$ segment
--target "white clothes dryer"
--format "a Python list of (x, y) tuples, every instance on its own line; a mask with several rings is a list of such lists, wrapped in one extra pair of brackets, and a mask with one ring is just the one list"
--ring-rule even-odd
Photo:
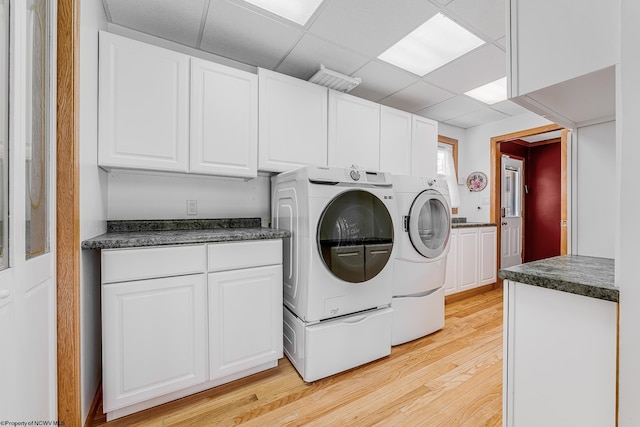
[(283, 251), (284, 351), (305, 381), (311, 381), (343, 371), (389, 354), (391, 346), (391, 309), (396, 209), (390, 174), (351, 169), (310, 166), (272, 177), (272, 227), (291, 231), (291, 238), (285, 239)]
[(396, 222), (396, 237), (397, 247), (394, 274), (392, 307), (393, 317), (392, 344), (397, 345), (432, 333), (444, 327), (444, 285), (451, 224), (451, 212), (447, 181), (433, 178), (406, 176), (393, 176), (393, 183), (399, 218)]

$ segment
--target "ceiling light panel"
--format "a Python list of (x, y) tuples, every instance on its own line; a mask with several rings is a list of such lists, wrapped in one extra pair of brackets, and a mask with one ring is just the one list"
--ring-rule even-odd
[(449, 62), (482, 45), (484, 41), (442, 14), (438, 13), (379, 56), (378, 58), (418, 75), (423, 76)]
[(507, 87), (506, 76), (500, 79), (484, 85), (464, 93), (469, 96), (487, 104), (490, 105), (503, 101), (507, 99)]
[(302, 1), (282, 0), (245, 0), (245, 1), (291, 21), (304, 26), (323, 0), (306, 0)]

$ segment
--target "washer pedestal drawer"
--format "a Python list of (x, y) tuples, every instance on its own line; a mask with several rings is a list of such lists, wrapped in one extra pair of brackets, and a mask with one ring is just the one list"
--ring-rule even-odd
[(389, 355), (391, 350), (391, 339), (392, 309), (388, 307), (354, 314), (310, 325), (307, 325), (294, 315), (285, 306), (284, 315), (284, 351), (305, 382), (311, 382), (361, 365), (383, 357)]

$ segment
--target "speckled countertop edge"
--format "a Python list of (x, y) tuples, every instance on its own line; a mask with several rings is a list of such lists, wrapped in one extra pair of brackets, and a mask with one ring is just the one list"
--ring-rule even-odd
[(457, 224), (456, 222), (452, 223), (452, 229), (461, 228), (485, 227), (497, 226), (497, 224), (495, 223), (475, 223), (459, 222)]
[(605, 258), (590, 257), (573, 255), (565, 255), (523, 264), (498, 271), (500, 278), (522, 283), (575, 294), (615, 302), (619, 302), (619, 290), (614, 283), (614, 260)]
[(287, 231), (260, 227), (260, 220), (253, 218), (246, 219), (180, 220), (126, 221), (109, 222), (108, 227), (109, 232), (81, 242), (82, 249), (110, 249), (157, 246), (224, 242), (248, 240), (260, 240), (286, 238), (292, 235)]

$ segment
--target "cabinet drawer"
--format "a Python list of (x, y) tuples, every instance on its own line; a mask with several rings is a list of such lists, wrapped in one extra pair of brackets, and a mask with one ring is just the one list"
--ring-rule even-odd
[(282, 263), (282, 243), (281, 239), (271, 240), (245, 241), (239, 242), (220, 243), (208, 245), (208, 270), (213, 272), (218, 271), (277, 264)]
[(102, 250), (102, 284), (125, 281), (199, 273), (205, 272), (205, 245), (190, 245), (186, 246), (177, 246), (108, 250)]

